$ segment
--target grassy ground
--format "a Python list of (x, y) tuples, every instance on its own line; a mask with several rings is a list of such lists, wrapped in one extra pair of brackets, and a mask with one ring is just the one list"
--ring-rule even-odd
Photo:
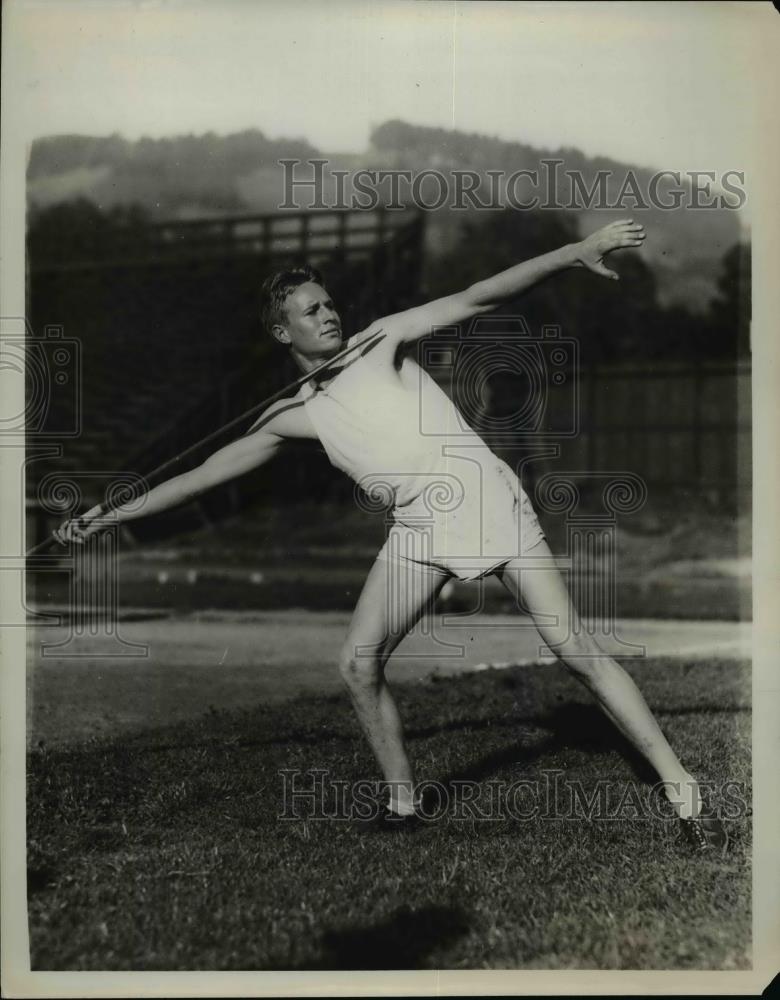
[[(28, 801), (30, 928), (33, 969), (107, 970), (410, 968), (744, 968), (750, 965), (750, 820), (746, 813), (728, 821), (732, 842), (726, 858), (695, 857), (677, 841), (676, 823), (647, 814), (649, 777), (599, 715), (582, 689), (560, 669), (544, 665), (489, 672), (397, 688), (420, 778), (437, 780), (452, 794), (450, 814), (412, 835), (366, 834), (353, 821), (279, 820), (284, 803), (281, 770), (323, 768), (333, 780), (356, 781), (376, 773), (345, 697), (331, 696), (221, 713), (116, 741), (30, 754)], [(658, 660), (635, 671), (649, 701), (687, 766), (705, 780), (737, 782), (738, 795), (749, 801), (750, 757), (749, 676), (746, 663)], [(554, 810), (542, 800), (539, 815), (477, 821), (456, 803), (454, 781), (496, 782), (497, 800), (520, 778), (546, 785), (557, 769), (589, 793), (605, 780), (612, 818), (562, 819), (567, 789)]]

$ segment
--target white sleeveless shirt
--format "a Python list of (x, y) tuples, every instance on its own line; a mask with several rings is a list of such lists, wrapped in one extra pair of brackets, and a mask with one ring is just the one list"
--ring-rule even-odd
[(479, 484), (479, 469), (486, 463), (501, 463), (466, 422), (447, 395), (415, 361), (406, 357), (397, 371), (379, 351), (371, 350), (345, 366), (324, 389), (307, 383), (301, 392), (306, 410), (331, 463), (348, 475), (377, 501), (396, 509), (407, 507), (428, 489), (472, 492)]
[(409, 357), (396, 370), (386, 356), (370, 350), (340, 371), (325, 388), (306, 384), (299, 395), (332, 464), (357, 481), (373, 510), (391, 508), (393, 524), (382, 554), (393, 551), (412, 561), (436, 565), (464, 580), (473, 580), (531, 548), (544, 536), (530, 502), (513, 470), (487, 447), (432, 378)]

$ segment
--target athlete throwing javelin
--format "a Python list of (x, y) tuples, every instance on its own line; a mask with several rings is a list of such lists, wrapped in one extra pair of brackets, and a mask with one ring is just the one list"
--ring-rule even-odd
[[(509, 302), (539, 282), (569, 268), (584, 267), (605, 279), (619, 278), (604, 262), (612, 251), (639, 247), (646, 236), (642, 226), (629, 219), (612, 223), (582, 240), (512, 267), (454, 294), (376, 321), (346, 343), (355, 350), (305, 384), (295, 396), (274, 403), (246, 435), (214, 453), (198, 467), (149, 490), (144, 503), (121, 506), (111, 513), (110, 520), (126, 520), (162, 511), (269, 461), (288, 439), (319, 439), (333, 464), (353, 478), (368, 495), (393, 505), (393, 525), (360, 594), (338, 665), (363, 728), (390, 791), (381, 824), (396, 829), (414, 826), (417, 805), (413, 768), (405, 746), (400, 716), (383, 671), (393, 650), (431, 604), (448, 578), (476, 579), (493, 573), (528, 611), (544, 641), (596, 699), (609, 719), (655, 770), (692, 843), (700, 850), (725, 850), (726, 833), (718, 818), (705, 814), (697, 782), (678, 759), (629, 674), (583, 630), (532, 507), (515, 473), (470, 430), (447, 396), (410, 356), (409, 346), (438, 327), (459, 325)], [(304, 374), (343, 352), (344, 342), (339, 316), (317, 270), (303, 267), (274, 274), (263, 286), (262, 319), (269, 332), (288, 349)], [(82, 542), (107, 523), (98, 506), (80, 517), (66, 522), (54, 533), (57, 540)], [(420, 422), (423, 410), (438, 433), (422, 433)]]

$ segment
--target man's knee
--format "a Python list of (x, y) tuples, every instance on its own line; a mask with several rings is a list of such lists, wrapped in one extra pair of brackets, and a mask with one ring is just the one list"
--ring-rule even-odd
[(557, 645), (553, 645), (552, 649), (572, 673), (585, 678), (593, 678), (600, 675), (605, 661), (605, 655), (595, 638), (583, 631), (566, 635)]
[(339, 659), (339, 670), (343, 680), (350, 688), (362, 688), (375, 686), (380, 682), (383, 671), (383, 662), (380, 652), (376, 650), (362, 651), (349, 644), (342, 649)]

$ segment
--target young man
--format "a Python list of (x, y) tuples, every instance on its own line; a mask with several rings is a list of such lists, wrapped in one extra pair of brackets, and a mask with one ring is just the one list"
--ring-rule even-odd
[[(581, 241), (519, 264), (448, 297), (378, 320), (347, 343), (356, 349), (293, 397), (274, 404), (245, 436), (216, 452), (197, 468), (149, 490), (144, 504), (113, 511), (111, 519), (130, 519), (161, 511), (268, 461), (288, 438), (320, 439), (332, 463), (352, 477), (369, 497), (393, 505), (394, 524), (359, 597), (339, 665), (361, 724), (391, 792), (384, 816), (388, 827), (412, 826), (415, 814), (414, 775), (404, 742), (400, 716), (383, 673), (388, 657), (450, 578), (475, 579), (492, 572), (530, 613), (544, 641), (596, 698), (607, 716), (656, 771), (693, 844), (700, 849), (725, 849), (727, 836), (719, 820), (703, 814), (697, 783), (678, 760), (630, 676), (582, 628), (533, 510), (515, 474), (465, 424), (447, 396), (409, 356), (408, 347), (437, 327), (459, 325), (510, 301), (540, 281), (571, 267), (584, 267), (607, 279), (618, 279), (603, 263), (610, 251), (641, 246), (646, 233), (630, 219), (610, 224)], [(263, 320), (274, 337), (288, 347), (303, 373), (312, 371), (344, 348), (339, 316), (318, 274), (308, 267), (273, 275), (263, 287)], [(101, 527), (98, 507), (66, 523), (55, 534), (59, 541), (82, 542)]]

